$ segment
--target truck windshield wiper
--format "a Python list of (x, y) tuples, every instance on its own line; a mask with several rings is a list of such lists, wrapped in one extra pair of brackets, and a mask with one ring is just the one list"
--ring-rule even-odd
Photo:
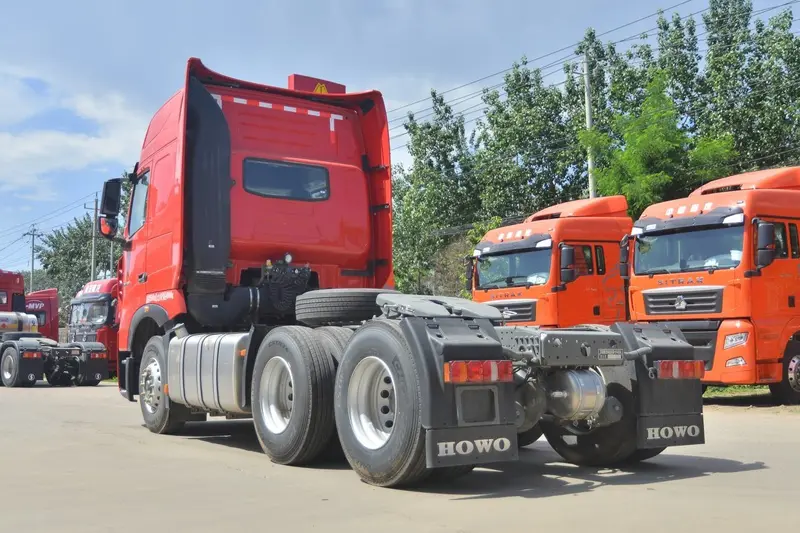
[(670, 274), (675, 273), (669, 269), (665, 268), (655, 268), (649, 270), (645, 272), (650, 278), (657, 274)]

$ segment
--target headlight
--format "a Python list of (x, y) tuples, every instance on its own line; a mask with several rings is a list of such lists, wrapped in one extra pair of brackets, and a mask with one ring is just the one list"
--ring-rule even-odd
[(724, 349), (727, 349), (745, 344), (748, 338), (748, 332), (741, 332), (743, 333), (738, 333), (726, 335), (724, 343)]
[(291, 263), (293, 258), (291, 254), (287, 253), (284, 258), (286, 264), (290, 264)]

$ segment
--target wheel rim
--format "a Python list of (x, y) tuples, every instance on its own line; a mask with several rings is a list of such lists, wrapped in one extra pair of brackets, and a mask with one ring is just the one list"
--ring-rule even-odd
[(380, 358), (369, 356), (359, 362), (353, 371), (347, 392), (347, 407), (350, 424), (355, 437), (359, 443), (367, 449), (374, 450), (378, 449), (385, 445), (393, 432), (395, 419), (396, 393), (394, 386), (394, 378), (388, 366)]
[(787, 379), (790, 386), (794, 391), (800, 393), (800, 355), (795, 355), (789, 362), (787, 373)]
[(272, 434), (280, 434), (285, 431), (291, 418), (293, 405), (293, 378), (291, 370), (287, 361), (280, 357), (272, 357), (267, 363), (261, 376), (260, 383), (260, 405), (266, 427)]
[(140, 377), (140, 394), (145, 407), (149, 413), (154, 414), (160, 405), (162, 397), (162, 379), (160, 365), (158, 361), (154, 359), (146, 366)]
[(14, 362), (13, 357), (7, 356), (3, 358), (2, 364), (2, 368), (3, 378), (6, 380), (10, 380), (13, 374), (14, 368)]

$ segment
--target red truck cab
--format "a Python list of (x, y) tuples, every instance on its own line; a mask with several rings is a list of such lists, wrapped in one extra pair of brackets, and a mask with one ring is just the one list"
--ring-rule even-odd
[[(120, 310), (119, 351), (121, 362), (132, 352), (137, 360), (149, 338), (179, 321), (191, 331), (248, 329), (250, 323), (293, 323), (295, 296), (305, 291), (323, 288), (382, 288), (392, 274), (392, 241), (390, 159), (386, 113), (382, 96), (378, 91), (344, 94), (291, 90), (231, 78), (210, 70), (194, 57), (187, 64), (184, 86), (155, 113), (144, 137), (140, 158), (135, 168), (129, 213), (123, 233), (123, 257), (120, 283), (124, 293)], [(104, 188), (100, 233), (107, 237), (116, 235), (120, 180), (109, 180)]]
[(26, 312), (24, 281), (22, 274), (15, 272), (0, 270), (0, 312)]
[(474, 301), (486, 303), (502, 310), (507, 322), (516, 325), (538, 325), (544, 327), (566, 327), (588, 323), (609, 325), (626, 319), (624, 286), (619, 270), (620, 241), (631, 229), (633, 221), (627, 214), (628, 205), (624, 196), (613, 196), (567, 202), (546, 208), (528, 217), (521, 223), (489, 231), (475, 248), (468, 272), (469, 287)]
[(99, 342), (105, 346), (108, 359), (110, 375), (115, 375), (117, 368), (117, 339), (118, 323), (116, 319), (117, 315), (118, 293), (118, 282), (116, 278), (88, 282), (69, 303), (71, 307), (68, 328), (68, 342)]
[(44, 336), (58, 342), (59, 340), (59, 299), (57, 289), (52, 288), (42, 290), (33, 292), (27, 294), (25, 303), (26, 309), (26, 313), (36, 316), (38, 324), (38, 331)]

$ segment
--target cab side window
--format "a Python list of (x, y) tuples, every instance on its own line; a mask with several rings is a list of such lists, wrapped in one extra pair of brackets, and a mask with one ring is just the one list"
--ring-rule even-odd
[(604, 275), (606, 271), (604, 252), (603, 246), (597, 244), (595, 247), (597, 270), (598, 275)]
[(138, 230), (142, 228), (145, 222), (147, 199), (149, 186), (150, 174), (148, 170), (138, 177), (134, 185), (129, 209), (130, 211), (128, 231), (128, 237), (132, 237)]
[(800, 257), (800, 239), (798, 236), (798, 229), (795, 223), (790, 223), (789, 226), (790, 241), (791, 247), (791, 258), (795, 259)]
[(591, 246), (585, 245), (577, 245), (574, 247), (575, 251), (575, 267), (577, 276), (594, 275), (594, 267), (593, 263), (592, 250)]
[(788, 245), (787, 241), (786, 228), (784, 223), (774, 222), (775, 236), (776, 258), (782, 259), (788, 257)]

